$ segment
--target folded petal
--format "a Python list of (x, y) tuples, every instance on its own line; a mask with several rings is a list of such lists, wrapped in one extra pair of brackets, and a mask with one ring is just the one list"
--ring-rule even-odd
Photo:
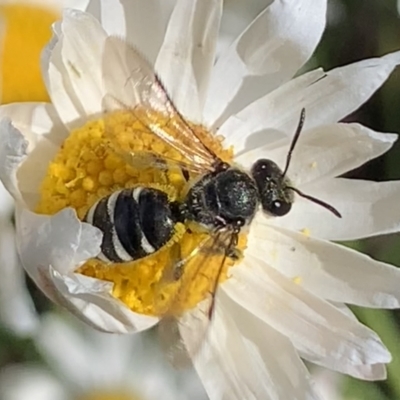
[[(383, 154), (390, 149), (397, 138), (397, 135), (377, 132), (358, 124), (343, 124), (323, 125), (304, 132), (300, 137), (292, 156), (287, 174), (294, 186), (303, 189), (305, 184), (335, 177), (358, 167), (370, 160)], [(271, 159), (284, 169), (290, 145), (290, 140), (282, 140), (280, 145), (273, 143), (244, 153), (235, 160), (246, 168), (250, 169), (255, 160), (262, 158)]]
[(102, 234), (98, 229), (91, 225), (82, 222), (77, 218), (74, 210), (70, 208), (66, 208), (56, 214), (51, 216), (47, 215), (39, 215), (25, 209), (17, 209), (16, 213), (17, 231), (17, 243), (21, 260), (24, 267), (34, 280), (38, 279), (37, 272), (42, 267), (47, 269), (50, 265), (57, 271), (64, 275), (74, 271), (84, 262), (90, 258), (95, 257), (100, 251), (100, 246), (102, 238)]
[(322, 240), (317, 239), (301, 233), (269, 227), (266, 224), (255, 226), (249, 242), (248, 253), (272, 266), (289, 278), (296, 281), (307, 290), (319, 297), (335, 302), (339, 302), (374, 308), (387, 308), (391, 309), (400, 307), (400, 269), (388, 264), (374, 260), (368, 256), (346, 247)]
[[(299, 400), (318, 400), (310, 384), (308, 373), (290, 342), (271, 328), (262, 326), (262, 330), (258, 329), (257, 322), (249, 319), (248, 313), (238, 310), (221, 290), (219, 294), (211, 327), (207, 338), (198, 354), (194, 359), (194, 365), (204, 385), (210, 399), (215, 400), (225, 399), (234, 400), (251, 399), (284, 400), (288, 399)], [(186, 342), (190, 343), (192, 337), (183, 333)]]
[(61, 145), (68, 135), (68, 131), (60, 119), (53, 105), (49, 103), (31, 102), (18, 103), (8, 104), (0, 106), (0, 120), (4, 118), (9, 118), (13, 124), (29, 141), (29, 149), (32, 150), (40, 140), (44, 137), (57, 146)]
[(24, 201), (18, 186), (17, 173), (18, 168), (26, 158), (28, 146), (29, 142), (24, 137), (19, 130), (14, 127), (9, 119), (4, 119), (0, 121), (0, 179), (7, 190), (14, 198), (17, 201), (23, 203)]
[(100, 331), (112, 333), (134, 333), (149, 329), (158, 323), (158, 318), (135, 313), (129, 309), (120, 301), (111, 295), (112, 285), (110, 282), (102, 281), (78, 274), (62, 275), (51, 267), (49, 270), (50, 276), (59, 297), (59, 304), (67, 309), (87, 324)]
[(47, 170), (49, 161), (54, 157), (62, 141), (67, 135), (67, 131), (57, 115), (56, 111), (50, 104), (42, 103), (23, 103), (0, 106), (0, 129), (0, 179), (9, 192), (13, 195), (16, 200), (25, 202), (31, 209), (37, 204), (39, 187)]
[(52, 216), (35, 214), (25, 209), (17, 210), (16, 216), (17, 228), (17, 244), (21, 261), (27, 272), (42, 291), (54, 302), (66, 308), (79, 318), (97, 329), (109, 332), (117, 332), (126, 333), (146, 329), (158, 322), (156, 318), (139, 315), (131, 311), (121, 302), (112, 296), (112, 283), (87, 277), (74, 272), (82, 263), (98, 254), (102, 237), (101, 232), (96, 228), (88, 224), (80, 222), (72, 209), (67, 208)]
[(290, 213), (282, 218), (269, 219), (267, 223), (295, 231), (306, 229), (312, 236), (329, 240), (356, 240), (362, 238), (397, 232), (400, 230), (400, 185), (398, 181), (376, 182), (339, 178), (335, 178), (303, 186), (302, 190), (307, 194), (322, 200), (334, 206), (342, 215), (341, 219), (336, 217), (325, 209), (305, 199), (297, 197)]
[(312, 55), (325, 27), (326, 11), (326, 0), (283, 0), (275, 1), (259, 15), (225, 53), (221, 55), (213, 72), (205, 110), (205, 123), (214, 128), (218, 127), (228, 116), (238, 111), (251, 102), (274, 89), (290, 79)]
[(282, 86), (251, 104), (242, 111), (231, 117), (227, 120), (220, 133), (225, 136), (232, 136), (229, 143), (236, 144), (235, 141), (239, 141), (240, 148), (243, 148), (243, 138), (247, 139), (248, 135), (268, 129), (273, 129), (292, 134), (297, 126), (301, 109), (306, 108), (305, 130), (320, 125), (334, 123), (339, 121), (357, 109), (370, 98), (373, 93), (382, 85), (400, 62), (400, 52), (395, 52), (379, 58), (368, 59), (345, 66), (334, 69), (324, 74), (322, 70), (313, 71)]
[(390, 354), (376, 334), (371, 330), (349, 317), (327, 302), (315, 296), (262, 261), (247, 255), (243, 265), (231, 270), (232, 277), (223, 284), (224, 289), (233, 300), (281, 333), (288, 337), (301, 354), (307, 354), (309, 360), (322, 365), (328, 365), (332, 369), (343, 372), (343, 366), (350, 364), (358, 366), (391, 362)]
[[(214, 61), (217, 39), (222, 11), (222, 0), (198, 0), (190, 2), (179, 0), (176, 5), (172, 14), (164, 40), (156, 61), (155, 69), (160, 76), (175, 104), (182, 114), (192, 121), (201, 122), (201, 110), (204, 104), (207, 86)], [(182, 35), (183, 30), (187, 33)]]

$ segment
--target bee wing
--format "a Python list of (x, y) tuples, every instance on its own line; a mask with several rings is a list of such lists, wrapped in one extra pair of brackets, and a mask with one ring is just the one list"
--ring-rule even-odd
[(171, 158), (163, 156), (158, 156), (155, 153), (147, 151), (140, 151), (130, 152), (124, 151), (119, 148), (115, 150), (123, 160), (134, 169), (138, 169), (143, 170), (150, 168), (151, 170), (155, 168), (165, 172), (169, 170), (176, 170), (180, 171), (184, 174), (187, 172), (189, 172), (197, 175), (203, 172), (198, 166), (191, 164), (181, 160), (175, 160)]
[[(161, 284), (167, 284), (176, 281), (174, 289), (167, 302), (162, 304), (163, 309), (162, 316), (159, 326), (159, 332), (162, 344), (169, 360), (173, 366), (180, 368), (191, 364), (191, 359), (196, 356), (206, 338), (209, 326), (212, 319), (218, 282), (226, 260), (228, 250), (233, 242), (234, 233), (228, 230), (224, 231), (220, 230), (207, 238), (185, 258), (173, 263), (171, 268), (165, 271)], [(181, 308), (194, 291), (198, 291), (199, 286), (211, 289), (204, 289), (204, 299), (192, 309), (184, 312)], [(185, 331), (185, 336), (191, 338), (190, 346), (182, 339), (181, 331)], [(181, 275), (177, 281), (176, 271), (180, 271)], [(209, 263), (213, 257), (213, 264)]]
[[(193, 164), (203, 171), (213, 170), (213, 166), (218, 159), (214, 152), (201, 140), (196, 132), (186, 121), (176, 108), (152, 67), (138, 52), (122, 39), (115, 37), (107, 37), (105, 44), (103, 67), (103, 76), (105, 88), (107, 94), (103, 100), (104, 112), (120, 110), (129, 111), (133, 124), (138, 126), (146, 133), (150, 132), (177, 152), (180, 158), (184, 158), (187, 163)], [(116, 145), (129, 153), (129, 149), (118, 143), (118, 132), (114, 129), (107, 129), (107, 115), (106, 118), (106, 133), (112, 142), (117, 143)]]

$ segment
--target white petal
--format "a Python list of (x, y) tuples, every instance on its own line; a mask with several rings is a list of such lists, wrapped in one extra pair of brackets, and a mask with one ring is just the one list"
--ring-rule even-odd
[[(386, 365), (384, 364), (377, 363), (370, 365), (363, 365), (355, 366), (347, 364), (343, 366), (342, 373), (349, 375), (358, 379), (369, 381), (385, 380), (387, 378)], [(307, 355), (304, 355), (304, 358), (307, 359)], [(329, 365), (326, 366), (329, 368)]]
[[(63, 8), (69, 8), (76, 9), (84, 11), (87, 10), (88, 6), (91, 1), (92, 0), (62, 0)], [(52, 3), (53, 1), (54, 0), (50, 0)], [(49, 1), (49, 0), (45, 0), (48, 1)]]
[(0, 179), (7, 190), (14, 198), (17, 201), (23, 202), (22, 196), (18, 186), (17, 175), (17, 171), (19, 167), (26, 158), (28, 146), (28, 142), (19, 131), (12, 125), (10, 120), (6, 119), (0, 120)]
[(274, 228), (259, 224), (255, 226), (249, 239), (248, 253), (264, 261), (291, 279), (299, 281), (300, 285), (317, 296), (336, 302), (340, 302), (375, 308), (387, 308), (391, 309), (400, 307), (400, 269), (388, 264), (376, 261), (370, 257), (346, 247), (329, 242), (313, 238), (297, 232)]
[(321, 70), (311, 71), (304, 77), (299, 77), (271, 93), (256, 101), (244, 110), (226, 122), (226, 126), (220, 133), (226, 135), (233, 135), (231, 140), (234, 145), (235, 140), (239, 141), (239, 145), (243, 146), (243, 140), (239, 139), (241, 134), (246, 138), (250, 134), (267, 129), (273, 129), (293, 134), (299, 120), (300, 110), (304, 107), (306, 111), (305, 130), (319, 125), (334, 123), (339, 121), (357, 109), (370, 98), (373, 93), (382, 85), (400, 62), (400, 51), (380, 58), (369, 59), (332, 70), (323, 75)]
[(101, 100), (103, 96), (101, 65), (104, 44), (106, 37), (106, 33), (97, 20), (89, 14), (75, 10), (65, 10), (61, 26), (62, 37), (61, 54), (65, 69), (67, 70), (71, 83), (75, 95), (81, 103), (85, 113), (89, 116), (101, 112)]
[(252, 101), (269, 92), (291, 78), (310, 57), (319, 41), (325, 26), (326, 8), (326, 0), (282, 0), (273, 2), (268, 8), (264, 10), (224, 54), (220, 58), (212, 75), (211, 84), (205, 110), (205, 123), (215, 128), (221, 124), (229, 115), (238, 111)]
[(80, 319), (94, 328), (104, 332), (115, 333), (134, 333), (143, 331), (152, 327), (158, 323), (158, 318), (135, 313), (130, 310), (120, 301), (111, 295), (112, 283), (99, 280), (76, 274), (62, 275), (53, 269), (49, 269), (49, 274), (56, 290), (63, 298), (59, 303)]
[(316, 297), (260, 260), (247, 256), (245, 264), (231, 270), (233, 276), (223, 284), (225, 290), (232, 299), (272, 327), (288, 337), (297, 349), (311, 361), (338, 371), (343, 371), (344, 365), (364, 365), (390, 362), (391, 358), (390, 354), (376, 334), (372, 331), (346, 315), (328, 303)]
[(170, 20), (164, 41), (157, 58), (155, 69), (160, 76), (175, 104), (182, 114), (191, 120), (197, 122), (201, 122), (201, 110), (204, 104), (206, 91), (214, 59), (217, 39), (222, 10), (222, 0), (198, 0), (190, 2), (179, 0), (176, 5)]
[(101, 70), (104, 42), (107, 35), (98, 21), (89, 14), (76, 10), (65, 10), (63, 19), (60, 28), (60, 32), (55, 32), (52, 40), (44, 52), (42, 63), (44, 68), (48, 68), (48, 90), (53, 103), (63, 121), (70, 129), (81, 125), (90, 117), (102, 112), (102, 103), (103, 94)]
[[(273, 112), (274, 108), (279, 108), (279, 112), (284, 113), (289, 112), (291, 113), (296, 112), (298, 124), (301, 107), (286, 109), (287, 100), (295, 93), (301, 93), (324, 77), (326, 73), (321, 69), (316, 69), (293, 79), (275, 90), (268, 95), (254, 102), (236, 114), (230, 116), (222, 125), (218, 130), (218, 134), (222, 135), (225, 139), (224, 143), (227, 147), (234, 146), (236, 154), (241, 153), (244, 149), (248, 150), (255, 149), (268, 143), (272, 131), (281, 129), (283, 125), (275, 122), (281, 117)], [(286, 131), (281, 132), (283, 137), (292, 135), (295, 130), (295, 124)]]
[(1, 179), (0, 182), (0, 217), (1, 219), (5, 219), (10, 218), (13, 212), (14, 206), (14, 201), (12, 197), (1, 182)]
[[(92, 2), (89, 9), (87, 11), (96, 17), (100, 21), (101, 25), (106, 32), (110, 35), (114, 35), (122, 37), (127, 37), (127, 25), (128, 21), (125, 14), (127, 5), (121, 4), (124, 2), (116, 2), (113, 0), (102, 0), (100, 1)], [(130, 3), (134, 3), (131, 0)]]
[(50, 104), (40, 103), (22, 103), (0, 106), (0, 119), (3, 118), (0, 123), (0, 180), (17, 201), (23, 201), (31, 208), (36, 206), (38, 199), (38, 189), (48, 168), (48, 163), (54, 156), (58, 150), (59, 146), (67, 135), (67, 131), (57, 115), (56, 111)]
[(341, 219), (336, 217), (325, 209), (305, 199), (297, 197), (290, 213), (282, 218), (269, 219), (268, 223), (295, 231), (306, 229), (312, 236), (332, 240), (354, 240), (367, 237), (397, 232), (400, 230), (400, 205), (398, 200), (400, 195), (400, 186), (398, 182), (376, 182), (339, 178), (335, 178), (302, 187), (303, 191), (334, 206), (342, 215)]
[(144, 1), (140, 0), (130, 0), (127, 2), (122, 2), (124, 9), (126, 29), (127, 30), (126, 37), (129, 42), (143, 54), (154, 65), (157, 55), (163, 41), (167, 27), (168, 22), (174, 6), (176, 2), (175, 0), (148, 0)]
[(36, 214), (25, 209), (17, 210), (16, 214), (17, 224), (17, 243), (22, 264), (35, 281), (36, 280), (38, 271), (42, 267), (47, 268), (51, 266), (63, 275), (73, 271), (80, 265), (88, 259), (97, 255), (100, 251), (100, 246), (102, 238), (101, 232), (95, 227), (78, 220), (74, 210), (69, 207), (52, 216)]
[(0, 272), (1, 276), (0, 283), (0, 317), (3, 325), (17, 334), (24, 336), (33, 333), (38, 326), (39, 321), (31, 298), (27, 289), (23, 269), (19, 261), (15, 244), (15, 231), (11, 221), (2, 218), (0, 221)]
[(47, 371), (37, 366), (24, 364), (20, 364), (7, 367), (2, 369), (0, 376), (0, 396), (2, 400), (29, 400), (33, 399), (42, 400), (67, 400), (69, 397), (66, 388)]
[[(306, 184), (319, 180), (335, 177), (360, 166), (368, 161), (381, 155), (390, 149), (397, 138), (397, 135), (377, 132), (358, 124), (342, 124), (323, 125), (310, 130), (300, 137), (293, 154), (288, 172), (288, 176), (295, 187), (303, 189)], [(246, 168), (250, 168), (254, 161), (260, 158), (267, 158), (273, 160), (283, 169), (285, 165), (288, 152), (290, 145), (289, 141), (282, 140), (282, 145), (272, 149), (270, 144), (248, 152), (246, 152), (235, 160)]]
[(131, 311), (122, 303), (111, 295), (112, 286), (110, 282), (102, 281), (73, 273), (77, 268), (90, 258), (94, 257), (99, 253), (102, 234), (97, 228), (78, 220), (74, 210), (67, 208), (52, 216), (39, 215), (24, 209), (16, 211), (17, 233), (17, 243), (22, 264), (28, 273), (37, 285), (50, 299), (66, 308), (79, 318), (97, 329), (109, 332), (134, 332), (146, 329), (158, 323), (156, 318), (136, 314)]
[(312, 371), (312, 376), (315, 383), (317, 389), (322, 396), (323, 400), (343, 400), (342, 392), (344, 383), (346, 378), (342, 375), (336, 372), (331, 371), (323, 368), (314, 368)]
[(13, 124), (29, 141), (29, 149), (32, 150), (43, 137), (45, 137), (57, 146), (61, 145), (68, 135), (68, 132), (59, 117), (55, 109), (52, 104), (46, 103), (24, 102), (26, 103), (18, 103), (8, 104), (0, 106), (0, 119), (9, 118)]
[[(317, 399), (311, 389), (306, 370), (290, 343), (279, 334), (268, 328), (259, 331), (252, 329), (246, 329), (249, 320), (237, 318), (238, 323), (236, 323), (236, 311), (221, 290), (219, 294), (212, 323), (208, 337), (194, 361), (195, 367), (211, 400), (255, 400), (259, 399), (274, 400), (306, 400)], [(190, 335), (184, 339), (190, 344)], [(275, 343), (276, 347), (270, 347), (271, 343)], [(263, 342), (268, 344), (260, 348)]]

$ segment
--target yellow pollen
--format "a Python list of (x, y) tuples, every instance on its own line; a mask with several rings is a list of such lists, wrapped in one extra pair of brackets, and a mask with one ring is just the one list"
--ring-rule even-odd
[(307, 228), (305, 228), (300, 231), (304, 236), (306, 236), (308, 239), (311, 235), (311, 231)]
[(315, 169), (317, 166), (317, 162), (315, 161), (310, 164), (311, 168)]
[[(150, 133), (145, 122), (149, 115), (148, 110), (139, 121), (130, 112), (118, 112), (108, 115), (106, 120), (97, 120), (89, 122), (81, 128), (72, 131), (49, 166), (41, 187), (40, 200), (37, 206), (37, 212), (45, 214), (53, 214), (66, 207), (73, 207), (77, 212), (78, 217), (82, 219), (90, 207), (103, 197), (123, 188), (130, 188), (141, 185), (157, 188), (166, 192), (170, 200), (181, 200), (185, 195), (187, 184), (181, 171), (171, 167), (162, 170), (154, 168), (134, 167), (137, 157), (133, 160), (129, 158), (130, 152), (147, 151), (182, 161), (182, 156)], [(214, 284), (222, 263), (222, 254), (211, 255), (206, 262), (198, 263), (199, 258), (193, 257), (183, 268), (183, 274), (178, 281), (164, 278), (168, 275), (168, 267), (175, 264), (177, 259), (182, 259), (193, 253), (209, 235), (197, 226), (186, 226), (178, 222), (172, 238), (165, 246), (153, 254), (131, 263), (107, 264), (97, 259), (92, 259), (85, 263), (77, 272), (113, 283), (113, 294), (135, 312), (150, 315), (161, 315), (167, 312), (178, 314), (193, 307), (214, 289)], [(193, 125), (191, 126), (207, 145), (224, 161), (231, 161), (232, 151), (223, 149), (220, 141), (216, 140), (203, 126)], [(235, 262), (229, 257), (225, 262), (219, 282), (227, 278), (227, 270)], [(240, 235), (238, 247), (243, 250), (246, 244), (246, 235)], [(158, 119), (162, 122), (162, 118), (152, 110), (151, 121)], [(201, 263), (201, 271), (197, 268)], [(175, 135), (180, 133), (171, 131)]]
[(44, 47), (51, 37), (51, 24), (59, 18), (58, 14), (48, 9), (27, 4), (5, 4), (0, 6), (0, 14), (5, 23), (5, 34), (1, 58), (2, 84), (1, 82), (2, 91), (1, 102), (6, 103), (28, 101), (45, 101), (49, 99), (42, 78), (40, 68), (40, 54)]
[(302, 278), (299, 276), (295, 276), (297, 277), (293, 277), (292, 279), (295, 284), (300, 285), (302, 282)]

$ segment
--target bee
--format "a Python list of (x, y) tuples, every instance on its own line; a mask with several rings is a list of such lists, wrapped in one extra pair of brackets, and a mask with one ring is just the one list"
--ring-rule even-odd
[[(170, 201), (164, 190), (143, 186), (119, 190), (101, 199), (91, 207), (84, 220), (103, 231), (100, 260), (118, 263), (139, 260), (163, 248), (172, 239), (177, 223), (196, 223), (207, 233), (207, 239), (187, 257), (176, 261), (169, 268), (168, 279), (179, 281), (189, 260), (197, 262), (194, 274), (200, 273), (209, 256), (219, 254), (221, 268), (215, 273), (213, 287), (206, 303), (206, 321), (212, 320), (216, 289), (222, 268), (228, 256), (236, 260), (239, 234), (250, 225), (259, 208), (270, 217), (281, 217), (290, 212), (296, 194), (316, 203), (341, 218), (340, 213), (332, 206), (320, 200), (305, 194), (293, 186), (287, 174), (293, 152), (303, 127), (305, 118), (305, 109), (301, 110), (300, 119), (288, 152), (283, 171), (274, 161), (267, 159), (256, 159), (250, 171), (246, 171), (219, 158), (178, 111), (160, 80), (149, 63), (135, 50), (119, 38), (109, 37), (105, 44), (113, 55), (124, 61), (128, 67), (129, 79), (119, 77), (104, 62), (103, 71), (106, 87), (110, 88), (104, 103), (106, 113), (121, 109), (129, 111), (136, 120), (144, 119), (147, 127), (155, 137), (180, 154), (180, 159), (163, 159), (163, 155), (143, 152), (129, 153), (125, 148), (120, 151), (133, 166), (140, 168), (162, 168), (173, 165), (180, 169), (189, 180), (185, 197), (177, 201)], [(181, 337), (176, 332), (169, 346), (174, 359), (182, 352)], [(113, 92), (119, 79), (127, 94), (130, 88), (135, 97), (130, 99)], [(161, 318), (166, 321), (163, 330), (170, 329), (172, 320), (178, 324), (180, 319), (167, 313)], [(114, 144), (118, 142), (117, 134), (110, 132), (109, 138)], [(164, 123), (159, 122), (153, 115), (161, 116)], [(179, 290), (190, 290), (182, 286)]]

